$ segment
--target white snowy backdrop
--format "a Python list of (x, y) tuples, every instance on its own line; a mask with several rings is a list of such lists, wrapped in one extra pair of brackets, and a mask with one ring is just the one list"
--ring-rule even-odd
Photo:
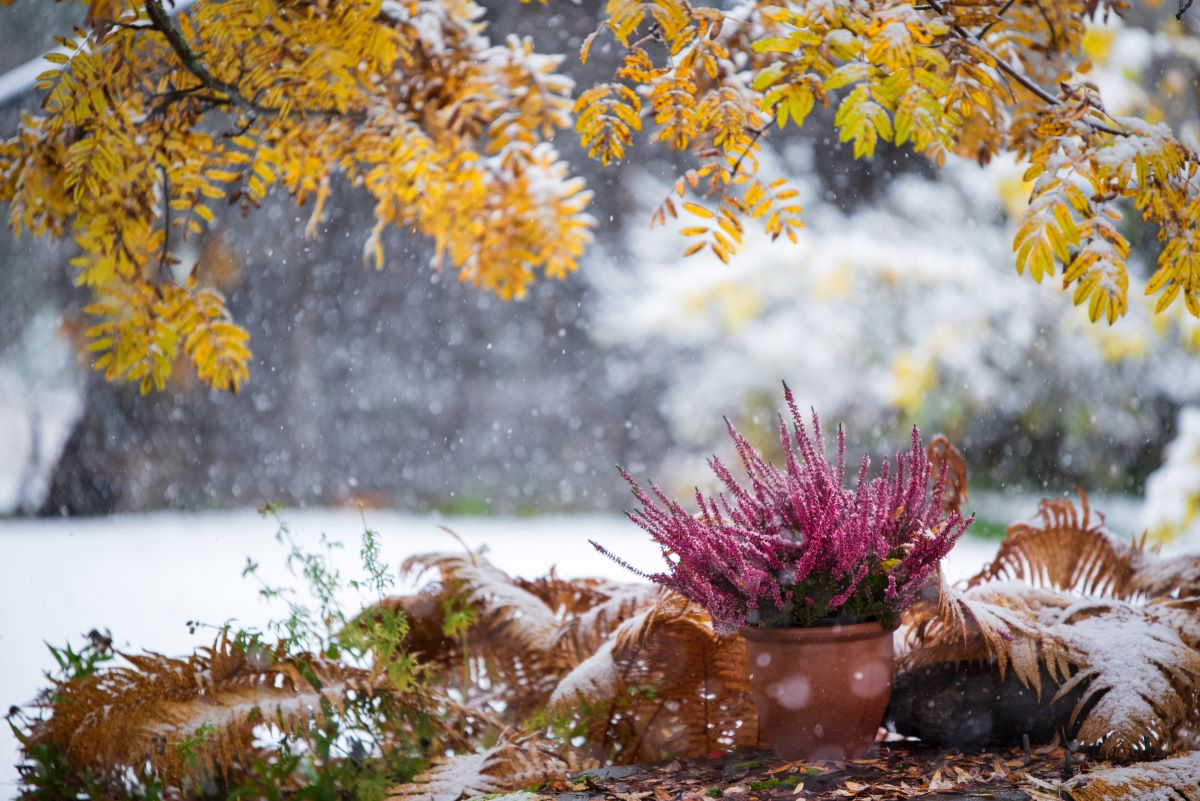
[[(60, 267), (46, 252), (0, 242), (0, 299), (20, 314), (0, 314), (0, 514), (41, 508), (74, 434), (73, 458), (96, 469), (73, 479), (91, 489), (99, 478), (130, 484), (118, 508), (247, 506), (285, 493), (318, 504), (392, 487), (384, 501), (416, 510), (463, 498), (486, 513), (520, 508), (539, 517), (366, 513), (393, 565), (414, 552), (457, 547), (437, 526), (445, 523), (508, 572), (536, 576), (555, 564), (564, 575), (625, 576), (586, 544), (596, 538), (641, 566), (655, 566), (654, 546), (614, 512), (626, 503), (610, 465), (618, 460), (679, 490), (706, 479), (701, 458), (722, 446), (721, 417), (727, 414), (765, 444), (784, 379), (829, 422), (845, 421), (853, 440), (876, 454), (903, 445), (908, 425), (947, 433), (964, 448), (972, 471), (973, 505), (993, 526), (1031, 517), (1038, 496), (1068, 493), (1075, 482), (1115, 494), (1092, 498), (1121, 535), (1148, 529), (1172, 549), (1200, 550), (1200, 324), (1177, 312), (1152, 319), (1135, 284), (1129, 316), (1112, 327), (1091, 325), (1051, 280), (1039, 286), (1012, 273), (1011, 235), (1028, 189), (1013, 165), (953, 163), (940, 177), (901, 154), (854, 167), (830, 149), (817, 119), (809, 136), (781, 138), (768, 159), (800, 187), (807, 226), (797, 247), (754, 240), (731, 266), (679, 257), (685, 243), (671, 231), (649, 231), (646, 217), (675, 174), (671, 165), (631, 163), (591, 182), (607, 200), (605, 237), (581, 275), (568, 284), (540, 286), (525, 306), (502, 306), (427, 276), (421, 249), (393, 275), (362, 275), (355, 245), (319, 243), (311, 260), (289, 248), (284, 204), (265, 209), (270, 225), (224, 221), (221, 235), (251, 254), (278, 248), (286, 275), (243, 255), (249, 282), (268, 277), (233, 293), (252, 323), (261, 359), (243, 397), (213, 399), (182, 388), (162, 398), (136, 399), (99, 384), (71, 353), (66, 290), (27, 295), (23, 276)], [(94, 628), (111, 629), (118, 647), (180, 653), (204, 642), (211, 629), (188, 634), (187, 620), (262, 627), (273, 614), (240, 571), (250, 556), (273, 583), (285, 579), (273, 524), (248, 511), (122, 515), (91, 519), (0, 519), (0, 705), (28, 702), (51, 663), (45, 644), (61, 645)], [(1112, 24), (1092, 37), (1097, 81), (1114, 112), (1144, 113), (1156, 102), (1142, 86), (1177, 87), (1175, 104), (1156, 110), (1194, 143), (1197, 119), (1190, 95), (1200, 58), (1183, 38)], [(359, 513), (310, 509), (284, 513), (301, 543), (314, 548), (322, 531), (345, 544), (334, 560), (349, 574), (358, 560)], [(959, 579), (976, 570), (996, 546), (993, 540), (968, 539), (952, 553), (948, 573)], [(0, 731), (0, 795), (12, 794), (16, 745), (6, 728)], [(562, 51), (570, 52), (596, 21), (582, 14), (563, 23)], [(542, 34), (554, 11), (507, 5)], [(606, 514), (545, 516), (546, 512), (581, 507), (609, 510)], [(1138, 259), (1153, 258), (1154, 243), (1139, 241)]]

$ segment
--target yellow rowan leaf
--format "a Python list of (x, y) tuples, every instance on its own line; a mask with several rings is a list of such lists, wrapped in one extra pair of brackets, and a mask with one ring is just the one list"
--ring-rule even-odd
[(581, 64), (586, 65), (592, 45), (599, 32), (599, 29), (594, 31), (585, 38), (580, 49), (580, 60)]

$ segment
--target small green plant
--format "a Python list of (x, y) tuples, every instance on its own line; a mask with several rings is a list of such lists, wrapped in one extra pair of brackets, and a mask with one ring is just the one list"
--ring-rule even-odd
[[(231, 799), (311, 799), (315, 801), (381, 801), (391, 786), (408, 781), (427, 765), (431, 754), (444, 752), (450, 724), (440, 719), (438, 696), (404, 646), (409, 624), (402, 612), (381, 603), (394, 585), (394, 571), (382, 558), (379, 534), (364, 523), (360, 549), (362, 575), (346, 580), (333, 565), (329, 556), (342, 545), (322, 535), (317, 551), (306, 551), (292, 534), (276, 505), (265, 505), (259, 512), (276, 523), (276, 539), (285, 550), (285, 565), (297, 581), (295, 586), (271, 586), (260, 577), (258, 564), (248, 559), (242, 575), (259, 581), (262, 599), (284, 604), (283, 614), (262, 630), (187, 620), (188, 631), (212, 630), (217, 644), (184, 661), (155, 656), (123, 657), (128, 664), (109, 671), (114, 654), (109, 633), (89, 632), (83, 644), (49, 648), (56, 667), (47, 673), (50, 688), (31, 710), (11, 709), (7, 720), (23, 749), (21, 798), (99, 800), (220, 797)], [(76, 712), (100, 703), (99, 718), (124, 714), (122, 725), (138, 731), (133, 716), (158, 714), (159, 690), (191, 671), (198, 677), (182, 683), (202, 688), (209, 710), (235, 709), (215, 724), (199, 713), (196, 725), (168, 724), (137, 769), (64, 751), (62, 729)], [(354, 594), (370, 613), (348, 613), (345, 603)], [(279, 703), (281, 691), (306, 699), (293, 708)], [(166, 696), (177, 711), (189, 703), (179, 694)], [(236, 696), (227, 707), (218, 698), (223, 691)], [(114, 738), (89, 733), (93, 742), (112, 742)], [(103, 744), (94, 746), (108, 755), (114, 751)]]
[(711, 798), (718, 798), (723, 796), (723, 792), (720, 788), (716, 787), (711, 787), (707, 789), (705, 794)]
[(471, 657), (468, 633), (477, 620), (477, 611), (469, 596), (469, 592), (465, 588), (461, 591), (450, 595), (441, 601), (441, 609), (443, 617), (443, 633), (448, 637), (458, 640), (462, 657), (461, 692), (465, 701), (472, 685), (471, 668)]
[(787, 776), (781, 777), (777, 776), (759, 781), (749, 783), (748, 788), (752, 791), (758, 791), (776, 789), (794, 788), (804, 780), (802, 774), (792, 774)]

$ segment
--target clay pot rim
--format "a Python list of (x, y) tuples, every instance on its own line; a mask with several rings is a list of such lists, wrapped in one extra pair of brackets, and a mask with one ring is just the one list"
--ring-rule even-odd
[(741, 634), (747, 639), (763, 642), (793, 641), (797, 642), (850, 641), (892, 635), (892, 630), (884, 629), (879, 620), (859, 623), (808, 627), (782, 627), (766, 630), (748, 627), (741, 630)]

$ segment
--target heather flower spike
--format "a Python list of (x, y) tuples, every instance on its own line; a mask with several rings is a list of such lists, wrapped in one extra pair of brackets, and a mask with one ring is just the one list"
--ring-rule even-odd
[(651, 482), (648, 493), (626, 470), (620, 470), (642, 508), (627, 515), (661, 546), (666, 567), (662, 573), (644, 574), (593, 541), (596, 549), (632, 572), (679, 593), (707, 608), (718, 630), (728, 633), (747, 626), (762, 628), (876, 620), (891, 628), (973, 519), (944, 507), (948, 469), (944, 460), (935, 475), (917, 428), (912, 429), (910, 449), (884, 461), (873, 478), (868, 457), (862, 460), (853, 490), (845, 485), (845, 433), (838, 427), (836, 460), (829, 462), (819, 415), (811, 413), (811, 434), (786, 383), (784, 389), (791, 425), (780, 415), (779, 435), (785, 457), (783, 470), (765, 460), (727, 419), (727, 427), (748, 482), (740, 482), (721, 460), (712, 456), (708, 464), (726, 491), (710, 497), (696, 490), (696, 511), (689, 511)]

